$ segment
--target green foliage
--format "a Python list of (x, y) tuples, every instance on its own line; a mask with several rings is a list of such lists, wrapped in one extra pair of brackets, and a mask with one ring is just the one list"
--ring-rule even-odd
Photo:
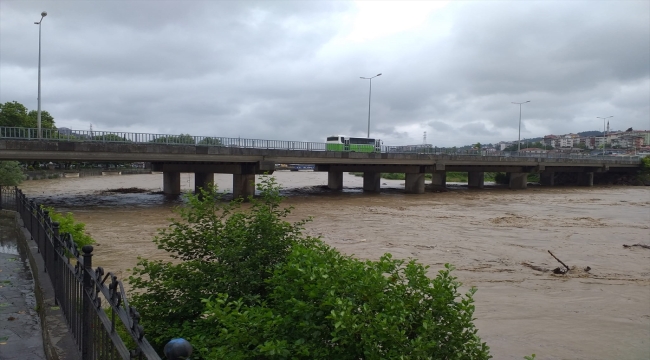
[(18, 162), (14, 161), (0, 161), (0, 185), (7, 186), (15, 186), (20, 184), (24, 178), (24, 175), (20, 166)]
[(57, 212), (51, 207), (44, 207), (44, 210), (47, 210), (53, 222), (59, 222), (59, 233), (67, 233), (71, 234), (74, 241), (78, 248), (81, 249), (85, 245), (91, 245), (95, 243), (95, 240), (86, 233), (85, 228), (85, 224), (74, 220), (72, 213), (69, 212), (64, 214)]
[(198, 145), (211, 145), (218, 146), (222, 145), (222, 144), (221, 140), (216, 138), (207, 137), (198, 142)]
[(524, 356), (524, 359), (527, 360), (535, 360), (536, 356), (537, 355), (533, 354), (530, 356)]
[(196, 143), (194, 137), (189, 134), (181, 134), (177, 136), (174, 135), (158, 137), (156, 139), (149, 141), (153, 143), (176, 144), (188, 144), (193, 145)]
[(494, 177), (494, 180), (496, 184), (509, 184), (509, 181), (510, 179), (507, 173), (499, 172), (497, 172)]
[(309, 246), (297, 245), (286, 262), (278, 267), (269, 282), (273, 291), (268, 297), (251, 306), (222, 294), (207, 300), (204, 316), (196, 322), (193, 335), (188, 338), (205, 359), (406, 359), (490, 359), (489, 349), (476, 334), (477, 330), (472, 323), (474, 288), (457, 302), (459, 283), (450, 273), (453, 267), (447, 264), (433, 280), (426, 276), (427, 268), (413, 261), (394, 260), (388, 253), (377, 261), (361, 261), (345, 255), (322, 243), (317, 242)]
[[(16, 101), (0, 104), (0, 126), (12, 127), (37, 128), (37, 111), (35, 110), (28, 111), (26, 107)], [(41, 127), (44, 129), (56, 129), (54, 119), (47, 111), (41, 110)]]
[(257, 188), (261, 191), (261, 199), (252, 199), (249, 211), (242, 209), (242, 201), (236, 200), (228, 203), (220, 202), (216, 187), (196, 195), (187, 195), (188, 206), (177, 210), (181, 220), (172, 219), (168, 229), (162, 229), (154, 241), (160, 249), (167, 251), (173, 259), (182, 261), (155, 261), (140, 259), (128, 281), (136, 292), (131, 303), (137, 307), (143, 316), (142, 321), (148, 332), (147, 338), (160, 347), (174, 337), (180, 336), (182, 326), (189, 326), (200, 318), (203, 310), (202, 299), (221, 293), (229, 294), (235, 298), (242, 298), (248, 303), (253, 303), (257, 297), (266, 297), (271, 290), (266, 282), (271, 276), (276, 265), (284, 262), (294, 244), (310, 241), (300, 233), (305, 221), (290, 223), (284, 220), (291, 210), (280, 206), (279, 188), (273, 178), (263, 177)]
[(641, 159), (641, 172), (645, 174), (650, 174), (650, 156), (645, 156), (645, 157)]

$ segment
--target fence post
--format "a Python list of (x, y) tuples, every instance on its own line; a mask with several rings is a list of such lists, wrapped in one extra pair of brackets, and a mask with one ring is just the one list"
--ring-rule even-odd
[(50, 273), (50, 277), (53, 283), (54, 291), (55, 296), (54, 297), (55, 305), (58, 305), (58, 299), (60, 295), (59, 284), (59, 270), (60, 266), (58, 266), (59, 259), (59, 250), (60, 246), (59, 233), (59, 222), (52, 222), (52, 231), (53, 255), (53, 266), (54, 272)]
[(83, 308), (82, 315), (82, 347), (82, 359), (91, 359), (92, 343), (92, 318), (93, 306), (91, 296), (94, 290), (93, 282), (91, 278), (92, 264), (92, 255), (93, 247), (90, 245), (86, 245), (82, 247), (83, 255), (83, 265), (84, 269), (83, 274), (83, 291), (82, 304)]
[(47, 228), (49, 217), (49, 211), (46, 210), (42, 211), (39, 209), (38, 213), (42, 214), (42, 224), (39, 220), (39, 237), (42, 240), (43, 246), (42, 256), (45, 264), (44, 269), (45, 272), (48, 272), (48, 267), (51, 266), (51, 262), (49, 261), (48, 256), (50, 253), (47, 248), (48, 244)]
[[(33, 200), (29, 200), (29, 208), (30, 230), (30, 235), (32, 240), (35, 240), (34, 233), (34, 220), (35, 216), (34, 211), (35, 205)], [(38, 247), (38, 252), (40, 252), (40, 246), (36, 246)], [(41, 245), (38, 242), (37, 243), (37, 245)]]

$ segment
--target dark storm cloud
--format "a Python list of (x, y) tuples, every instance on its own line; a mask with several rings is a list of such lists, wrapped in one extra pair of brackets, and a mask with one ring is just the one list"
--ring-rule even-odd
[[(161, 1), (26, 2), (9, 0), (0, 3), (0, 102), (15, 100), (35, 109), (38, 26), (33, 25), (42, 9), (49, 12), (43, 23), (43, 106), (55, 116), (58, 125), (100, 129), (319, 141), (329, 134), (366, 135), (368, 116), (368, 81), (358, 77), (384, 73), (372, 82), (371, 135), (395, 144), (420, 143), (425, 130), (429, 141), (441, 147), (516, 139), (520, 107), (510, 102), (532, 100), (522, 108), (522, 138), (598, 129), (597, 116), (615, 115), (616, 128), (650, 128), (650, 6), (646, 1), (606, 2), (458, 2), (431, 13), (429, 20), (415, 28), (364, 41), (347, 39), (357, 15), (355, 4), (346, 2), (261, 1), (179, 2)], [(376, 26), (391, 27), (391, 19)]]

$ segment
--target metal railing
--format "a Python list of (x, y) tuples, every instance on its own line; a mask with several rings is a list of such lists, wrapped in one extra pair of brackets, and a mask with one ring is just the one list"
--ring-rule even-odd
[[(130, 306), (121, 281), (111, 272), (106, 273), (102, 267), (92, 268), (93, 247), (89, 245), (83, 246), (81, 253), (69, 233), (60, 233), (58, 223), (52, 221), (47, 210), (26, 197), (18, 188), (2, 186), (0, 190), (0, 209), (13, 210), (19, 214), (37, 247), (45, 265), (44, 270), (48, 275), (54, 289), (55, 303), (61, 309), (84, 360), (101, 359), (142, 359), (157, 360), (161, 358), (144, 336), (144, 328), (139, 324), (140, 316), (136, 309)], [(117, 331), (122, 328), (122, 334), (126, 334), (130, 339), (122, 339)], [(171, 341), (170, 345), (180, 344)]]
[[(199, 136), (194, 136), (187, 134), (173, 135), (163, 134), (77, 130), (42, 129), (42, 140), (57, 141), (67, 141), (113, 143), (155, 144), (244, 148), (286, 150), (328, 151), (326, 142), (313, 142), (238, 138)], [(416, 146), (394, 146), (382, 145), (379, 150), (383, 153), (467, 156), (518, 158), (578, 159), (587, 159), (611, 161), (622, 163), (639, 163), (641, 156), (616, 156), (547, 152), (542, 153), (470, 150), (460, 150), (453, 148), (441, 148), (428, 145)], [(13, 127), (0, 127), (0, 139), (38, 140), (37, 135), (37, 129)]]

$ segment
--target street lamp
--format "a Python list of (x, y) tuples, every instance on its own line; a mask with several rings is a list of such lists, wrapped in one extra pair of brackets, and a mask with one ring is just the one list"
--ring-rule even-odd
[(364, 79), (370, 80), (369, 97), (369, 104), (368, 121), (368, 133), (367, 137), (369, 138), (370, 128), (370, 110), (371, 92), (371, 81), (373, 78), (383, 75), (380, 73), (370, 78), (362, 77), (359, 78)]
[(603, 136), (603, 157), (605, 154), (606, 136), (606, 130), (605, 123), (606, 119), (611, 118), (614, 116), (609, 116), (607, 117), (597, 117), (595, 118), (603, 119), (603, 129), (604, 127)]
[(41, 19), (37, 22), (33, 23), (39, 25), (39, 47), (38, 70), (38, 98), (37, 119), (37, 135), (39, 139), (42, 137), (41, 128), (41, 24), (44, 17), (47, 16), (47, 12), (43, 11), (41, 14)]
[(521, 123), (521, 106), (522, 104), (530, 102), (531, 101), (527, 101), (519, 103), (515, 102), (511, 102), (514, 104), (518, 104), (520, 107), (519, 125), (519, 129), (518, 144), (518, 153), (520, 150), (520, 141)]

